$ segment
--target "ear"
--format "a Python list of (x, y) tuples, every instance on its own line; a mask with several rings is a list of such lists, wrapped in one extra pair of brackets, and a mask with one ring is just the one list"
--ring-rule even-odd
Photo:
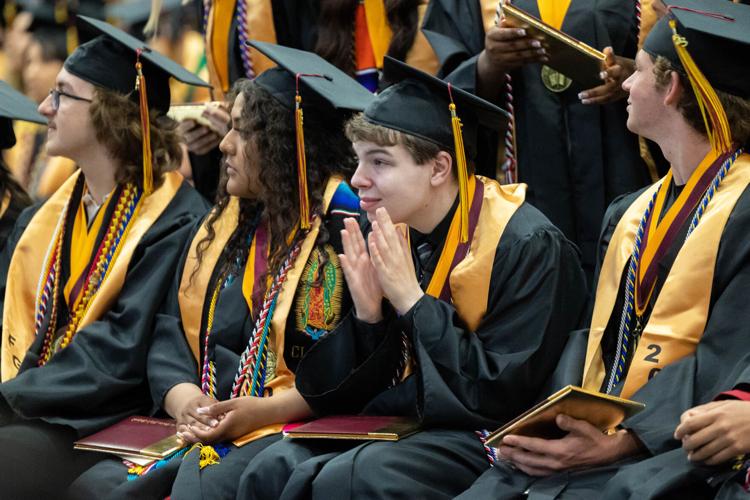
[(681, 82), (679, 75), (675, 70), (670, 73), (670, 80), (669, 87), (664, 97), (664, 104), (668, 106), (676, 106), (685, 90)]
[(439, 151), (433, 160), (432, 170), (430, 180), (432, 186), (435, 187), (439, 186), (447, 182), (449, 182), (453, 179), (452, 168), (453, 163), (451, 155), (445, 151)]

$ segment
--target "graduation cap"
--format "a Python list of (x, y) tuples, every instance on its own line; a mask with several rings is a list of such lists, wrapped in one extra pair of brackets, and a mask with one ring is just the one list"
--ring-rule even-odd
[(78, 45), (78, 34), (74, 17), (78, 14), (99, 18), (104, 16), (104, 0), (80, 0), (76, 1), (64, 0), (17, 0), (18, 6), (23, 10), (30, 13), (32, 17), (32, 22), (27, 31), (33, 32), (41, 28), (48, 29), (58, 29), (65, 30), (68, 54), (72, 52)]
[(65, 61), (64, 68), (72, 74), (94, 85), (137, 98), (140, 105), (143, 135), (144, 189), (147, 195), (151, 192), (153, 184), (151, 169), (150, 127), (148, 109), (153, 108), (163, 113), (168, 111), (171, 99), (168, 78), (173, 77), (191, 86), (210, 86), (193, 73), (149, 47), (142, 41), (105, 22), (85, 16), (78, 16), (81, 23), (80, 29), (83, 36), (96, 36), (78, 47)]
[(36, 111), (38, 105), (3, 81), (0, 81), (0, 149), (7, 149), (13, 146), (16, 141), (12, 126), (11, 120), (17, 119), (32, 122), (43, 124), (47, 123), (46, 118)]
[(297, 139), (298, 180), (300, 196), (300, 227), (304, 229), (310, 227), (309, 204), (306, 183), (306, 164), (304, 140), (302, 102), (313, 104), (324, 112), (332, 113), (337, 110), (362, 111), (376, 98), (358, 82), (324, 59), (314, 53), (259, 41), (247, 41), (248, 45), (256, 49), (278, 64), (278, 67), (267, 70), (253, 80), (256, 84), (271, 94), (273, 98), (287, 108), (295, 110), (295, 127)]
[(384, 78), (390, 85), (378, 95), (375, 101), (365, 109), (364, 118), (371, 123), (419, 137), (455, 153), (459, 184), (460, 206), (462, 216), (461, 242), (468, 240), (468, 173), (465, 158), (473, 158), (476, 154), (477, 132), (480, 124), (493, 129), (499, 129), (504, 126), (509, 116), (506, 111), (476, 96), (386, 55), (383, 68)]
[(698, 0), (664, 0), (669, 12), (652, 29), (644, 44), (643, 50), (653, 56), (663, 56), (676, 67), (682, 69), (688, 77), (701, 109), (710, 141), (715, 150), (726, 153), (731, 147), (731, 136), (725, 112), (715, 93), (714, 88), (742, 98), (750, 98), (750, 66), (740, 56), (750, 50), (750, 6), (724, 1), (709, 2)]

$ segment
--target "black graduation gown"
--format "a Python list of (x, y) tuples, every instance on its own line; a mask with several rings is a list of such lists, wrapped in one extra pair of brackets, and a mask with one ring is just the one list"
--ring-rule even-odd
[[(207, 206), (200, 196), (184, 182), (159, 218), (142, 237), (130, 261), (124, 285), (113, 307), (99, 320), (81, 329), (67, 348), (57, 353), (42, 367), (36, 367), (42, 340), (41, 336), (34, 341), (23, 360), (18, 375), (0, 386), (0, 442), (6, 444), (33, 427), (39, 428), (36, 434), (41, 441), (54, 436), (48, 444), (37, 448), (35, 442), (14, 453), (14, 470), (2, 476), (16, 481), (1, 488), (30, 486), (25, 471), (39, 460), (51, 460), (60, 463), (99, 454), (81, 453), (72, 457), (72, 441), (113, 424), (129, 415), (148, 412), (152, 406), (146, 376), (146, 360), (154, 316), (163, 298), (193, 222), (205, 213)], [(6, 273), (14, 248), (38, 207), (34, 206), (24, 211), (19, 218), (0, 260), (0, 268)], [(45, 484), (37, 487), (59, 488), (69, 482), (80, 472), (59, 467)], [(6, 286), (3, 281), (0, 296), (4, 296)]]
[[(220, 464), (199, 470), (199, 453), (195, 452), (180, 460), (174, 460), (138, 479), (127, 482), (127, 471), (120, 459), (114, 458), (99, 463), (75, 481), (68, 491), (69, 498), (146, 499), (161, 499), (168, 496), (182, 499), (189, 498), (234, 499), (237, 488), (237, 479), (248, 462), (263, 449), (281, 438), (278, 433), (248, 443), (239, 448), (232, 447), (232, 451), (223, 457)], [(193, 272), (184, 265), (189, 244), (184, 253), (172, 286), (155, 320), (153, 342), (149, 351), (148, 368), (151, 393), (156, 408), (162, 408), (166, 393), (177, 384), (190, 383), (200, 386), (199, 368), (185, 338), (179, 303), (179, 290), (183, 273)], [(230, 279), (217, 300), (212, 331), (209, 342), (216, 368), (216, 399), (221, 400), (229, 399), (241, 354), (249, 342), (255, 323), (254, 315), (249, 311), (242, 289), (242, 284), (246, 263)], [(316, 342), (313, 338), (296, 328), (294, 306), (289, 315), (285, 337), (285, 362), (291, 371), (295, 370), (305, 351)], [(343, 252), (340, 236), (344, 215), (328, 215), (325, 225), (326, 241), (337, 255)], [(342, 315), (351, 308), (351, 300), (346, 290), (342, 273), (341, 308)], [(213, 289), (221, 266), (217, 265), (211, 279)], [(207, 301), (204, 305), (203, 317), (205, 321), (209, 305)], [(193, 229), (193, 237), (204, 222), (200, 221)], [(203, 336), (201, 342), (201, 361), (203, 354)]]
[[(350, 314), (334, 331), (310, 350), (298, 368), (296, 386), (316, 414), (351, 413), (418, 416), (427, 430), (395, 443), (350, 443), (285, 441), (272, 446), (258, 456), (244, 473), (239, 492), (247, 497), (275, 498), (328, 497), (336, 493), (337, 497), (387, 497), (394, 491), (417, 498), (459, 494), (487, 465), (482, 446), (473, 431), (482, 428), (493, 428), (517, 415), (540, 397), (541, 386), (556, 364), (565, 336), (565, 329), (577, 326), (585, 298), (585, 285), (575, 247), (532, 206), (524, 202), (512, 216), (499, 241), (492, 269), (487, 314), (475, 333), (464, 328), (452, 305), (425, 295), (408, 313), (398, 319), (392, 313), (376, 326), (363, 323)], [(410, 338), (416, 361), (415, 371), (404, 382), (392, 386), (392, 378), (401, 359), (401, 331)], [(440, 252), (437, 248), (431, 261), (433, 270)]]
[[(650, 182), (647, 168), (640, 157), (638, 138), (626, 129), (626, 100), (599, 106), (582, 104), (576, 95), (584, 89), (574, 83), (564, 92), (554, 94), (542, 84), (540, 64), (529, 64), (512, 72), (519, 181), (529, 183), (527, 201), (537, 207), (581, 249), (584, 268), (590, 279), (595, 267), (595, 247), (605, 208), (619, 195), (637, 190)], [(477, 91), (476, 68), (478, 54), (484, 49), (484, 33), (478, 1), (452, 0), (434, 0), (425, 18), (424, 31), (442, 63), (442, 74), (450, 82), (473, 93)], [(587, 0), (572, 0), (562, 27), (563, 31), (599, 49), (611, 45), (617, 55), (634, 58), (637, 49), (635, 8), (633, 3), (619, 0), (601, 0), (593, 3)], [(498, 137), (496, 133), (485, 136), (477, 162), (477, 173), (495, 178), (497, 144), (489, 140)], [(539, 18), (536, 0), (515, 0), (513, 4)]]
[[(739, 198), (724, 228), (719, 246), (712, 287), (708, 319), (704, 333), (694, 353), (667, 366), (630, 398), (645, 403), (645, 410), (621, 424), (634, 433), (644, 446), (644, 454), (607, 467), (556, 475), (534, 482), (529, 476), (501, 465), (486, 473), (461, 497), (466, 499), (511, 497), (530, 488), (530, 498), (546, 493), (577, 495), (583, 498), (600, 498), (603, 485), (619, 471), (642, 471), (655, 463), (647, 460), (631, 469), (627, 464), (636, 463), (649, 457), (657, 457), (657, 468), (664, 455), (674, 452), (673, 457), (679, 457), (680, 442), (673, 438), (673, 433), (680, 421), (681, 414), (688, 409), (708, 402), (741, 379), (750, 363), (750, 354), (746, 348), (746, 332), (743, 327), (750, 319), (750, 311), (746, 306), (746, 295), (750, 285), (750, 268), (746, 265), (750, 257), (750, 242), (746, 237), (750, 221), (750, 190), (746, 189)], [(640, 193), (635, 193), (616, 200), (608, 210), (601, 239), (603, 250), (610, 240), (619, 219)], [(571, 335), (567, 348), (585, 353), (586, 331), (578, 331)], [(618, 335), (611, 319), (602, 338), (605, 360), (614, 347), (606, 339)], [(561, 371), (577, 375), (577, 379), (560, 380), (560, 384), (581, 382), (583, 358), (579, 355), (577, 367)], [(674, 259), (669, 257), (661, 264), (659, 283), (663, 281)], [(628, 474), (629, 481), (643, 482), (644, 475)], [(675, 256), (683, 239), (678, 237), (678, 244), (668, 252)], [(653, 477), (651, 485), (660, 483), (658, 477)], [(613, 311), (621, 311), (616, 304)], [(670, 484), (665, 477), (664, 484)]]

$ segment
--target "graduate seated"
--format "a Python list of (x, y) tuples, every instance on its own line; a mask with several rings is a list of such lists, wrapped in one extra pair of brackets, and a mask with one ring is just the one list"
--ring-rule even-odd
[[(0, 80), (0, 153), (14, 146), (16, 142), (12, 120), (22, 120), (46, 125), (46, 119), (36, 111), (36, 104), (4, 82)], [(14, 224), (21, 211), (30, 204), (30, 200), (26, 192), (13, 177), (9, 169), (0, 155), (0, 253), (2, 253)]]
[[(665, 477), (653, 474), (650, 464), (673, 452), (686, 459), (679, 445), (701, 439), (697, 436), (682, 443), (673, 435), (685, 410), (708, 403), (747, 368), (746, 326), (750, 312), (745, 304), (750, 283), (750, 246), (747, 234), (750, 217), (750, 158), (743, 148), (750, 138), (750, 68), (736, 59), (750, 44), (750, 7), (727, 2), (705, 2), (698, 0), (668, 0), (669, 13), (655, 25), (636, 59), (636, 71), (622, 86), (628, 93), (628, 128), (657, 142), (672, 166), (668, 174), (653, 186), (619, 199), (610, 206), (602, 233), (598, 282), (588, 336), (571, 336), (570, 347), (585, 352), (585, 363), (571, 363), (569, 373), (579, 372), (568, 383), (645, 403), (645, 410), (628, 419), (614, 434), (603, 434), (586, 421), (559, 415), (557, 423), (567, 436), (553, 440), (513, 435), (504, 437), (498, 453), (501, 460), (460, 498), (509, 498), (527, 491), (530, 498), (601, 498), (603, 485), (616, 473), (636, 492), (648, 477), (657, 484)], [(711, 457), (710, 448), (694, 456)], [(613, 491), (607, 498), (620, 498), (623, 493)], [(677, 437), (684, 437), (685, 426)]]
[(79, 46), (66, 60), (53, 88), (38, 109), (48, 120), (47, 154), (69, 157), (81, 168), (47, 202), (26, 209), (19, 217), (0, 258), (0, 290), (2, 313), (2, 344), (0, 356), (0, 447), (10, 455), (0, 479), (0, 490), (5, 498), (49, 498), (58, 496), (76, 476), (102, 458), (102, 454), (73, 451), (73, 442), (135, 413), (147, 413), (152, 406), (146, 379), (146, 360), (156, 311), (165, 293), (191, 226), (207, 209), (201, 197), (175, 172), (181, 157), (174, 123), (163, 116), (170, 105), (169, 76), (203, 86), (202, 80), (108, 24), (88, 18), (80, 18), (92, 39)]
[[(396, 442), (286, 440), (268, 447), (251, 462), (242, 477), (239, 494), (243, 498), (450, 498), (466, 488), (488, 465), (477, 431), (507, 421), (535, 401), (565, 344), (565, 329), (577, 327), (586, 292), (577, 250), (542, 214), (525, 201), (525, 185), (500, 186), (496, 181), (473, 175), (469, 160), (474, 159), (477, 123), (497, 127), (506, 119), (499, 108), (389, 57), (385, 63), (385, 78), (394, 83), (346, 127), (360, 162), (351, 182), (360, 195), (360, 217), (346, 219), (341, 262), (355, 308), (337, 328), (311, 348), (298, 366), (296, 388), (317, 416), (345, 413), (418, 418), (424, 430)], [(407, 228), (404, 234), (396, 227), (398, 222)]]
[[(237, 80), (233, 90), (232, 128), (219, 145), (225, 157), (222, 195), (206, 219), (197, 224), (168, 297), (154, 325), (154, 344), (147, 364), (153, 399), (177, 420), (179, 434), (193, 449), (136, 479), (127, 482), (128, 470), (117, 458), (105, 461), (83, 474), (71, 487), (68, 496), (82, 498), (186, 498), (235, 499), (240, 475), (249, 461), (262, 450), (280, 440), (284, 424), (310, 417), (311, 410), (294, 386), (295, 374), (302, 355), (339, 323), (352, 307), (338, 256), (343, 251), (340, 234), (344, 218), (357, 214), (358, 200), (346, 181), (356, 166), (351, 146), (343, 132), (344, 122), (374, 98), (354, 80), (313, 53), (258, 42), (256, 46), (280, 65), (251, 80)], [(305, 116), (295, 120), (296, 97)]]

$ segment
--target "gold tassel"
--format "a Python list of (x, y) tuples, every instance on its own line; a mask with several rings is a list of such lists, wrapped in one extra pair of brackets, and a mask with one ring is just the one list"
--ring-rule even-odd
[(199, 462), (199, 468), (202, 469), (210, 465), (215, 465), (220, 463), (221, 458), (214, 448), (210, 445), (204, 445), (201, 443), (196, 443), (185, 453), (185, 457), (191, 453), (196, 449), (200, 449)]
[(136, 70), (137, 70), (136, 88), (139, 92), (140, 111), (142, 135), (143, 157), (143, 184), (144, 194), (147, 196), (153, 192), (152, 151), (150, 141), (150, 122), (146, 83), (145, 78), (142, 72), (142, 64), (140, 61), (140, 48), (137, 52)]
[(151, 9), (149, 17), (143, 30), (143, 34), (148, 38), (156, 36), (157, 33), (159, 20), (162, 8), (162, 0), (151, 0)]
[(295, 98), (295, 121), (296, 141), (297, 155), (298, 177), (299, 199), (300, 223), (300, 228), (304, 230), (310, 228), (310, 213), (306, 172), (307, 167), (306, 162), (305, 146), (303, 126), (303, 112), (301, 108), (301, 97), (298, 93)]
[(710, 143), (713, 149), (721, 154), (730, 151), (732, 144), (731, 132), (725, 111), (715, 91), (690, 55), (687, 49), (688, 42), (684, 37), (680, 36), (677, 32), (675, 19), (671, 19), (669, 23), (673, 33), (672, 40), (681, 63), (686, 72), (697, 100), (704, 122)]
[(469, 220), (468, 172), (462, 133), (462, 123), (456, 113), (456, 107), (452, 100), (452, 95), (449, 107), (451, 115), (451, 120), (454, 139), (459, 189), (459, 207), (461, 219), (460, 232), (460, 242), (465, 244), (468, 240)]

